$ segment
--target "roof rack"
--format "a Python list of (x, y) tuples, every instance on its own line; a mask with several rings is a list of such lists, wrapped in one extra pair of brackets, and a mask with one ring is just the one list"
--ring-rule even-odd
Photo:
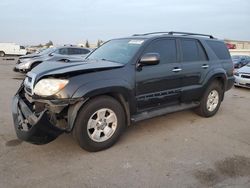
[(212, 39), (213, 39), (215, 38), (211, 35), (203, 34), (196, 33), (182, 32), (168, 31), (170, 32), (155, 32), (140, 34), (135, 34), (132, 36), (142, 36), (151, 35), (164, 34), (173, 35), (175, 34), (183, 36), (188, 36), (192, 35), (195, 36), (193, 35), (198, 36), (203, 36), (208, 37)]
[(161, 34), (169, 34), (169, 32), (151, 32), (151, 33), (137, 34), (132, 35), (135, 36), (144, 36), (148, 35)]

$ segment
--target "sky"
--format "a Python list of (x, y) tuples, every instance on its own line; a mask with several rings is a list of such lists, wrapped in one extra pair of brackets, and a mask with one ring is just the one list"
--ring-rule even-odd
[(95, 43), (98, 39), (107, 40), (114, 38), (129, 36), (136, 33), (143, 33), (159, 31), (181, 31), (211, 34), (218, 38), (225, 39), (246, 40), (250, 40), (250, 0), (151, 0), (72, 0), (68, 1), (58, 0), (0, 0), (0, 42), (13, 42), (24, 45), (45, 43), (52, 39), (54, 44), (75, 44), (84, 43), (88, 39), (91, 43)]

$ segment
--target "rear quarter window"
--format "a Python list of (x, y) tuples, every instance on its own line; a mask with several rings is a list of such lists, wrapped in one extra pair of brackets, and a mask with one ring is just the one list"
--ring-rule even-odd
[(218, 41), (206, 41), (206, 42), (208, 45), (213, 51), (218, 58), (218, 59), (222, 60), (226, 60), (231, 59), (231, 57), (227, 48), (225, 44), (225, 43)]

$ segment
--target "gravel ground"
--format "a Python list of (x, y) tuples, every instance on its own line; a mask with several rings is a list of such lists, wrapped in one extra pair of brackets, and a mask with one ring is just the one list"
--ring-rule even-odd
[(20, 188), (35, 187), (148, 187), (185, 187), (190, 188), (213, 187), (250, 187), (250, 120), (249, 116), (250, 108), (250, 90), (235, 87), (225, 94), (225, 98), (217, 115), (211, 118), (203, 118), (198, 116), (190, 110), (171, 114), (138, 123), (128, 128), (119, 142), (109, 149), (101, 152), (93, 153), (86, 152), (79, 147), (70, 135), (64, 134), (51, 143), (41, 146), (34, 145), (17, 140), (13, 126), (11, 114), (11, 99), (21, 82), (23, 75), (15, 73), (12, 70), (16, 60), (6, 60), (0, 58), (0, 89), (1, 93), (0, 104), (0, 187), (16, 187)]

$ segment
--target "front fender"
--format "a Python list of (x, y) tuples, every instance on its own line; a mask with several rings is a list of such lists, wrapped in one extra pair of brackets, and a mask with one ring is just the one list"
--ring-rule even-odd
[(103, 81), (98, 81), (90, 83), (85, 84), (83, 85), (74, 93), (72, 98), (83, 98), (84, 100), (70, 106), (68, 112), (68, 117), (69, 117), (68, 121), (69, 129), (68, 131), (71, 131), (74, 126), (75, 120), (80, 109), (89, 98), (100, 95), (111, 94), (118, 96), (116, 95), (123, 95), (122, 100), (126, 100), (122, 102), (121, 102), (124, 107), (125, 112), (127, 115), (127, 119), (129, 125), (130, 121), (130, 111), (132, 107), (125, 104), (135, 104), (135, 102), (131, 102), (134, 100), (132, 87), (128, 82), (121, 80), (101, 80)]
[(118, 93), (122, 94), (125, 98), (129, 98), (132, 97), (133, 88), (131, 84), (124, 80), (120, 80), (116, 79), (117, 80), (111, 79), (113, 80), (110, 79), (106, 80), (101, 80), (93, 82), (89, 82), (85, 84), (78, 88), (76, 92), (73, 94), (72, 98), (82, 98), (80, 97), (88, 98), (99, 95), (109, 93)]

